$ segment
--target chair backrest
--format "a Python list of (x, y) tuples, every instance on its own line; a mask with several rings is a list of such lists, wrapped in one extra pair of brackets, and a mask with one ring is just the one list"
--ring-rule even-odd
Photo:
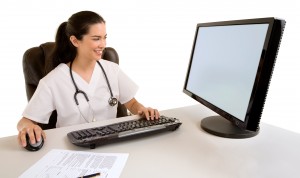
[[(52, 52), (54, 48), (55, 42), (46, 42), (37, 47), (33, 47), (25, 51), (23, 58), (23, 71), (25, 80), (25, 84), (28, 102), (30, 100), (36, 89), (40, 79), (42, 79), (47, 73), (47, 71), (51, 71), (53, 69), (52, 60)], [(103, 53), (103, 59), (114, 62), (119, 64), (119, 58), (117, 53), (114, 49), (110, 47), (106, 47)], [(56, 127), (57, 114), (55, 110), (50, 117), (48, 124), (38, 124), (44, 129), (51, 129)], [(117, 117), (127, 116), (127, 110), (124, 105), (118, 103)]]

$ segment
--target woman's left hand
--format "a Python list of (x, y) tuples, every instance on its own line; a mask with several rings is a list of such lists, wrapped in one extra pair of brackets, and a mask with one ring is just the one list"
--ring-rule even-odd
[(157, 109), (154, 109), (150, 107), (140, 107), (138, 111), (138, 114), (143, 116), (148, 120), (150, 120), (159, 119), (160, 115)]
[(150, 107), (145, 107), (134, 98), (129, 101), (130, 102), (125, 103), (126, 108), (132, 113), (134, 114), (138, 114), (144, 117), (148, 120), (150, 120), (159, 119), (160, 115), (157, 109), (154, 109)]

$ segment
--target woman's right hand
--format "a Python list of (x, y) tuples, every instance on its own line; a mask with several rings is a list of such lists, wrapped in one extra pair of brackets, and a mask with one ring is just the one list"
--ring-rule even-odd
[(26, 147), (27, 144), (26, 139), (26, 134), (28, 134), (30, 141), (31, 144), (35, 144), (35, 143), (40, 141), (42, 138), (43, 136), (43, 139), (47, 139), (46, 138), (45, 132), (41, 129), (42, 128), (31, 120), (27, 118), (23, 117), (18, 123), (17, 128), (19, 132), (18, 137), (19, 144), (23, 147)]

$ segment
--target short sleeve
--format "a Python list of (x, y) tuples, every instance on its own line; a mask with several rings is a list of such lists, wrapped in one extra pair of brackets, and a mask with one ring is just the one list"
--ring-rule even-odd
[(138, 87), (136, 83), (120, 69), (119, 68), (118, 76), (119, 94), (119, 100), (121, 104), (123, 104), (131, 100), (136, 94), (138, 90)]
[(54, 109), (53, 98), (51, 92), (49, 88), (42, 79), (40, 81), (36, 90), (25, 109), (23, 112), (23, 117), (30, 119), (39, 123), (48, 123), (49, 119), (50, 116)]

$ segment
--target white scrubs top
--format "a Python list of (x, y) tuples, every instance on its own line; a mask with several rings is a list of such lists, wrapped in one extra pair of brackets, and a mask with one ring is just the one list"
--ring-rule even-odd
[[(51, 114), (55, 109), (57, 112), (57, 120), (56, 127), (60, 127), (88, 122), (92, 122), (93, 114), (96, 120), (103, 120), (116, 117), (117, 109), (117, 105), (113, 106), (109, 105), (108, 101), (111, 96), (106, 80), (100, 66), (96, 63), (90, 82), (88, 83), (75, 72), (73, 70), (73, 76), (78, 88), (86, 93), (89, 99), (89, 105), (82, 94), (78, 94), (77, 99), (80, 105), (76, 105), (74, 98), (75, 91), (75, 87), (71, 79), (69, 68), (66, 64), (61, 64), (54, 69), (47, 75), (41, 79), (35, 92), (24, 111), (23, 116), (39, 123), (48, 123)], [(135, 95), (138, 89), (137, 85), (120, 69), (118, 65), (112, 62), (100, 59), (99, 61), (102, 65), (106, 73), (112, 90), (113, 96), (117, 98), (119, 102), (123, 104), (131, 100)]]

